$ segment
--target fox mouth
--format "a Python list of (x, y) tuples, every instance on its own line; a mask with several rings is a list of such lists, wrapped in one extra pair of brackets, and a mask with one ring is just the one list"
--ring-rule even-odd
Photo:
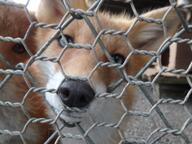
[(70, 108), (70, 111), (69, 108), (64, 108), (60, 110), (61, 109), (54, 108), (54, 110), (61, 120), (65, 122), (66, 124), (71, 125), (75, 124), (76, 123), (80, 123), (82, 120), (87, 114), (88, 109), (87, 108), (79, 109), (74, 108)]

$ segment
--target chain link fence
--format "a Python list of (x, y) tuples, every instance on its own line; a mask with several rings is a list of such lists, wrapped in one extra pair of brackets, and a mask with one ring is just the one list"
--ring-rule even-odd
[[(6, 17), (18, 17), (5, 28), (7, 18), (4, 24), (0, 24), (0, 64), (0, 111), (1, 115), (0, 122), (0, 144), (11, 143), (17, 144), (38, 143), (50, 144), (48, 143), (79, 144), (115, 144), (119, 143), (126, 144), (192, 144), (192, 136), (191, 132), (192, 128), (192, 108), (190, 99), (192, 91), (192, 79), (191, 74), (192, 64), (191, 57), (185, 68), (172, 67), (162, 64), (163, 54), (169, 52), (169, 58), (172, 51), (170, 47), (188, 45), (188, 54), (191, 53), (191, 8), (192, 6), (190, 1), (178, 1), (170, 0), (167, 10), (161, 19), (148, 18), (138, 13), (133, 0), (121, 1), (129, 5), (135, 18), (134, 22), (131, 26), (127, 26), (126, 30), (107, 28), (108, 24), (103, 27), (101, 16), (99, 10), (104, 2), (103, 0), (97, 0), (90, 3), (87, 10), (75, 9), (69, 5), (67, 0), (61, 1), (66, 12), (64, 16), (58, 24), (37, 22), (35, 17), (31, 15), (27, 7), (30, 0), (24, 5), (16, 4), (11, 1), (4, 0), (0, 0), (0, 12), (5, 6), (10, 8), (7, 12)], [(96, 93), (95, 100), (90, 104), (95, 106), (89, 111), (80, 123), (75, 123), (71, 124), (62, 120), (62, 112), (67, 111), (81, 113), (82, 109), (65, 106), (60, 112), (55, 112), (47, 102), (45, 96), (47, 93), (56, 94), (58, 89), (50, 89), (46, 87), (46, 83), (41, 84), (47, 76), (43, 70), (45, 65), (56, 65), (65, 77), (78, 80), (86, 80), (90, 83), (95, 83), (94, 75), (99, 69), (106, 68), (113, 69), (120, 78), (107, 85), (106, 91), (101, 93)], [(164, 35), (166, 36), (168, 30), (164, 27), (166, 16), (174, 10), (181, 24), (174, 36), (168, 37), (161, 43), (156, 51), (141, 50), (133, 47), (129, 39), (129, 35), (136, 25), (141, 22), (152, 23), (160, 25), (164, 28)], [(72, 77), (65, 72), (66, 70), (62, 65), (64, 54), (71, 49), (77, 49), (81, 51), (93, 51), (99, 46), (107, 60), (102, 62), (97, 55), (91, 59), (96, 59), (96, 63), (86, 77)], [(49, 50), (55, 39), (60, 35), (62, 31), (68, 28), (75, 21), (85, 23), (86, 27), (94, 40), (83, 43), (72, 43), (65, 40), (63, 49), (50, 56), (45, 55), (44, 52)], [(128, 47), (129, 52), (122, 63), (115, 63), (115, 62), (105, 44), (106, 41), (115, 40), (116, 38), (122, 42)], [(148, 59), (134, 74), (126, 72), (127, 65), (135, 55), (148, 58)], [(46, 32), (51, 30), (55, 32), (43, 43), (41, 47), (35, 48), (35, 44), (36, 29), (41, 29)], [(22, 13), (27, 21), (27, 28), (22, 27), (16, 22), (22, 14), (8, 13), (15, 9)], [(11, 31), (13, 26), (19, 27), (12, 30), (25, 29), (20, 35), (13, 35), (12, 33), (4, 34), (1, 30), (6, 29)], [(25, 48), (26, 55), (14, 54), (11, 51), (15, 49), (19, 51), (18, 47)], [(132, 98), (127, 98), (133, 102), (125, 102), (126, 96), (131, 94)], [(76, 62), (82, 59), (78, 60), (78, 53), (69, 59), (77, 58)], [(185, 89), (178, 95), (178, 89), (182, 87)], [(84, 65), (89, 65), (89, 61), (83, 61)], [(48, 108), (51, 114), (44, 110)], [(82, 32), (80, 37), (85, 37)], [(6, 48), (10, 46), (15, 48)], [(183, 58), (188, 57), (185, 54)], [(38, 79), (36, 76), (38, 70)], [(97, 23), (97, 27), (93, 22)], [(34, 71), (33, 67), (37, 68)], [(128, 108), (125, 103), (128, 103)], [(183, 37), (186, 33), (188, 35)], [(109, 37), (105, 39), (102, 37)], [(111, 75), (104, 75), (107, 77)], [(135, 94), (132, 93), (133, 89)], [(179, 83), (176, 87), (176, 83)]]

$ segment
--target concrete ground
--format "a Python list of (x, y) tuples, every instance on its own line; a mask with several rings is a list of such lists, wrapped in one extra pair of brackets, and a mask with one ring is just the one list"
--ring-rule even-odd
[[(139, 143), (143, 140), (148, 144), (153, 144), (151, 143), (158, 144), (186, 144), (186, 143), (180, 135), (167, 134), (160, 132), (155, 133), (154, 135), (150, 137), (149, 141), (146, 142), (147, 138), (151, 135), (150, 134), (159, 128), (167, 128), (160, 117), (159, 116), (156, 111), (153, 111), (149, 117), (147, 117), (131, 116), (129, 123), (128, 128), (126, 132), (126, 136), (128, 139), (128, 141), (135, 140), (137, 140), (137, 143), (131, 143), (131, 142), (127, 144), (135, 144)], [(190, 99), (183, 107), (183, 105), (175, 104), (161, 104), (159, 107), (165, 117), (168, 121), (172, 128), (180, 130), (189, 117), (190, 118), (191, 118), (192, 104)], [(146, 98), (142, 91), (137, 90), (141, 93), (136, 97), (135, 102), (135, 104), (133, 109), (138, 111), (147, 112), (151, 109), (152, 106)], [(178, 92), (178, 88), (175, 88), (172, 92), (167, 90), (161, 91), (161, 95), (160, 97), (165, 98), (175, 98), (175, 99), (179, 98), (183, 99), (185, 96), (187, 91), (180, 93)], [(189, 143), (192, 143), (192, 125), (191, 123), (183, 130), (183, 134), (189, 139)], [(147, 90), (154, 100), (159, 100), (159, 95), (157, 91), (153, 92), (148, 87)], [(152, 142), (157, 138), (159, 138), (162, 134), (166, 134), (165, 135), (156, 142)]]

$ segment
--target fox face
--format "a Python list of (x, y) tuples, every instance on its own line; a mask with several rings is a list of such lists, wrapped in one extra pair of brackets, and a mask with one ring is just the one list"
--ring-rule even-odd
[[(37, 28), (36, 36), (37, 46), (42, 47), (51, 37), (51, 42), (43, 52), (42, 57), (49, 58), (49, 61), (42, 62), (42, 70), (45, 74), (47, 78), (46, 89), (55, 89), (56, 93), (46, 93), (45, 98), (56, 114), (60, 114), (60, 118), (66, 122), (71, 124), (83, 121), (87, 114), (99, 117), (103, 117), (105, 122), (105, 116), (108, 111), (111, 115), (109, 119), (115, 118), (118, 114), (118, 110), (122, 107), (120, 103), (116, 104), (105, 99), (100, 104), (99, 99), (99, 95), (103, 94), (110, 93), (109, 86), (121, 79), (127, 83), (129, 83), (128, 76), (135, 76), (148, 60), (148, 57), (135, 54), (133, 53), (138, 50), (156, 51), (164, 40), (175, 33), (179, 25), (175, 11), (168, 7), (155, 10), (143, 14), (142, 17), (149, 19), (153, 18), (157, 20), (156, 22), (148, 23), (144, 21), (140, 21), (139, 18), (133, 18), (123, 15), (112, 15), (107, 13), (97, 12), (97, 18), (84, 16), (82, 20), (75, 19), (68, 25), (61, 21), (66, 18), (65, 14), (67, 15), (65, 9), (60, 1), (54, 0), (42, 0), (36, 16), (39, 22), (52, 23), (60, 23), (60, 30), (46, 29)], [(129, 108), (131, 108), (136, 92), (130, 85), (119, 99)], [(78, 111), (70, 110), (74, 108), (78, 108)]]

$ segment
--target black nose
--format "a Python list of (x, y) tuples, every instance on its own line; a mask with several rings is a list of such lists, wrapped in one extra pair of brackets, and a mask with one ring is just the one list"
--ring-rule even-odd
[(87, 82), (78, 80), (67, 80), (63, 82), (58, 89), (57, 93), (60, 97), (63, 103), (69, 107), (73, 107), (82, 108), (88, 106), (90, 103), (94, 98), (95, 94), (93, 90)]

